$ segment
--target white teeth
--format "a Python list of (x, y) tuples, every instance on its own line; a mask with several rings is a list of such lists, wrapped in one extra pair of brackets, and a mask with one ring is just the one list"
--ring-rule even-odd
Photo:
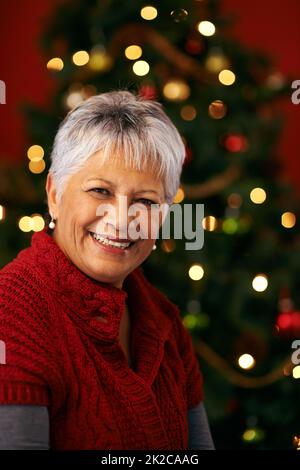
[(128, 247), (130, 245), (130, 241), (129, 243), (123, 243), (115, 241), (113, 241), (101, 236), (101, 235), (94, 233), (93, 232), (93, 237), (98, 241), (104, 244), (105, 245), (109, 245), (124, 249)]

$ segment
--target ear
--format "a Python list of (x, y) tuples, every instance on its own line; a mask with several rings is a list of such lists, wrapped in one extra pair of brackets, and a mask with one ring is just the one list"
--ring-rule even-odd
[(46, 182), (46, 186), (45, 188), (47, 193), (47, 197), (49, 212), (51, 216), (55, 219), (57, 219), (58, 215), (58, 210), (57, 197), (56, 190), (53, 177), (51, 173), (49, 171), (47, 177)]

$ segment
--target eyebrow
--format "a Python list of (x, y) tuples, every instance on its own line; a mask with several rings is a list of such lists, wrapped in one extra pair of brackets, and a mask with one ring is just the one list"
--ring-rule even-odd
[[(97, 177), (90, 177), (92, 178), (88, 178), (87, 181), (88, 182), (93, 180), (94, 181), (96, 180), (105, 182), (105, 183), (109, 184), (114, 187), (116, 186), (110, 181), (103, 178)], [(160, 194), (156, 191), (152, 189), (143, 189), (139, 191), (136, 191), (137, 194), (145, 192), (150, 192), (158, 195)]]
[(114, 186), (114, 184), (110, 181), (103, 178), (97, 177), (93, 177), (89, 178), (86, 180), (87, 182), (92, 181), (98, 180), (103, 181)]

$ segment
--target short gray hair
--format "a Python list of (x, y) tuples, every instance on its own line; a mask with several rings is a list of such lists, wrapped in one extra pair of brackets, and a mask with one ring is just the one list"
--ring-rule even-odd
[(166, 203), (171, 204), (180, 184), (180, 178), (185, 156), (185, 146), (179, 132), (165, 112), (161, 103), (143, 97), (127, 90), (116, 90), (95, 95), (84, 101), (71, 110), (61, 123), (54, 140), (49, 171), (53, 176), (59, 201), (67, 179), (82, 167), (88, 158), (96, 152), (102, 150), (101, 162), (107, 161), (120, 154), (124, 159), (125, 165), (140, 171), (153, 170), (158, 178), (162, 178), (164, 185)]

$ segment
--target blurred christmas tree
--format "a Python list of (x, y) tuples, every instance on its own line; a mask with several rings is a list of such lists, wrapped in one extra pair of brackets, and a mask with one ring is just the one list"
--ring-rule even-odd
[[(43, 110), (27, 105), (28, 130), (33, 146), (28, 150), (29, 168), (2, 173), (1, 199), (6, 207), (6, 217), (1, 228), (1, 265), (5, 264), (24, 246), (28, 245), (33, 230), (41, 230), (46, 209), (44, 188), (49, 155), (57, 127), (64, 115), (78, 103), (95, 94), (120, 88), (138, 92), (147, 98), (160, 100), (184, 139), (187, 151), (181, 186), (174, 202), (205, 203), (205, 239), (204, 248), (197, 251), (185, 251), (184, 240), (159, 240), (157, 249), (143, 265), (148, 278), (180, 307), (185, 324), (191, 331), (205, 377), (206, 404), (217, 448), (291, 448), (293, 435), (299, 433), (298, 406), (299, 383), (295, 379), (300, 372), (290, 361), (292, 340), (300, 334), (300, 240), (296, 223), (298, 202), (286, 184), (281, 181), (276, 145), (282, 123), (274, 108), (276, 98), (286, 95), (290, 88), (289, 80), (280, 75), (264, 54), (250, 51), (227, 36), (232, 19), (220, 16), (218, 1), (202, 0), (152, 2), (148, 5), (138, 0), (123, 2), (115, 0), (73, 0), (58, 7), (43, 38), (43, 45), (49, 72), (57, 77), (57, 93), (49, 101), (49, 109)], [(16, 219), (21, 229), (16, 230)]]

